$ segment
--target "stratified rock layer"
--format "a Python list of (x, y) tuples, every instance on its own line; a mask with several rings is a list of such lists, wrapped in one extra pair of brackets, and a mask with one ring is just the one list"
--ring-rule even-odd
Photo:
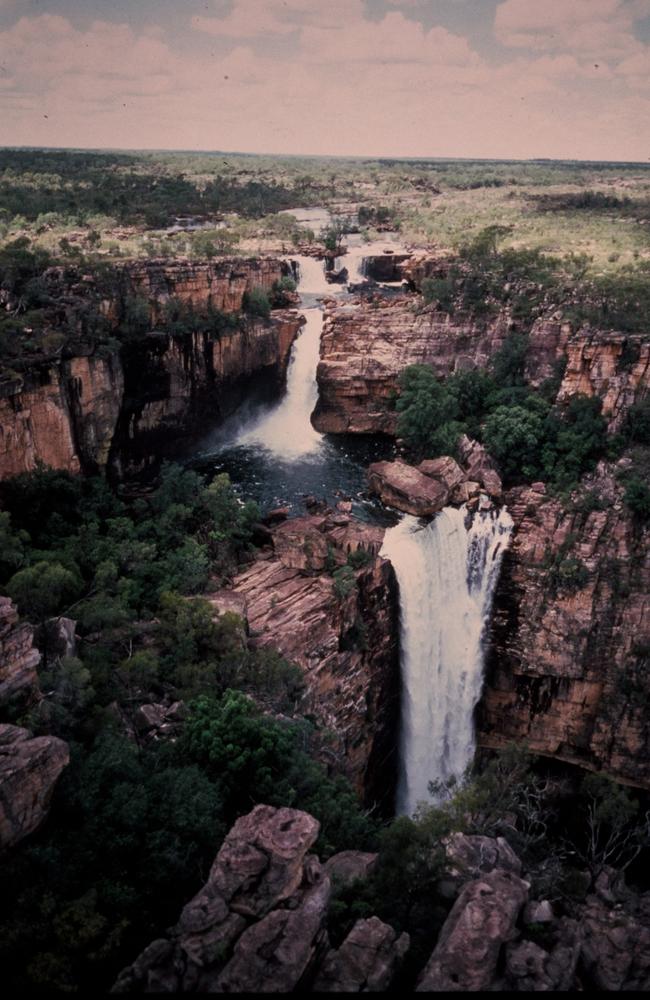
[[(457, 313), (453, 317), (432, 307), (421, 309), (421, 301), (411, 296), (388, 298), (377, 297), (350, 302), (329, 301), (326, 306), (318, 374), (319, 398), (313, 421), (318, 430), (328, 433), (395, 433), (397, 416), (394, 405), (400, 373), (411, 364), (427, 364), (440, 378), (468, 368), (486, 367), (515, 325), (505, 307), (495, 318), (483, 322)], [(557, 373), (557, 363), (566, 358), (566, 370), (558, 396), (560, 402), (578, 393), (601, 397), (610, 432), (620, 430), (629, 407), (646, 392), (650, 370), (650, 342), (646, 336), (573, 329), (557, 312), (534, 320), (529, 328), (525, 370), (526, 380), (536, 387)]]
[[(122, 294), (138, 295), (148, 303), (152, 333), (126, 345), (119, 354), (99, 355), (81, 337), (74, 348), (75, 355), (36, 365), (21, 377), (0, 387), (0, 480), (33, 469), (38, 462), (73, 472), (92, 472), (110, 467), (115, 475), (139, 471), (155, 456), (169, 451), (171, 437), (212, 427), (233, 411), (256, 379), (262, 388), (277, 390), (285, 375), (291, 346), (303, 320), (296, 312), (275, 310), (269, 323), (248, 318), (214, 338), (204, 331), (175, 337), (156, 330), (171, 298), (192, 305), (199, 310), (240, 311), (245, 294), (255, 288), (270, 289), (288, 267), (282, 261), (267, 259), (210, 262), (149, 261), (131, 262), (117, 269), (117, 281)], [(62, 305), (90, 300), (110, 322), (117, 322), (117, 301), (101, 299), (102, 292), (93, 275), (77, 275), (76, 283), (57, 268), (46, 274), (50, 294)]]
[[(273, 533), (274, 555), (257, 561), (235, 579), (233, 593), (243, 598), (253, 644), (275, 648), (302, 668), (308, 690), (304, 710), (314, 714), (322, 726), (333, 733), (328, 756), (349, 776), (368, 804), (379, 802), (390, 810), (396, 775), (396, 729), (399, 703), (398, 610), (395, 576), (390, 562), (377, 557), (383, 541), (383, 529), (364, 525), (345, 515), (332, 513), (292, 519), (280, 525)], [(331, 573), (344, 565), (351, 553), (361, 567), (347, 572), (352, 575), (347, 584), (336, 579)]]
[(511, 741), (525, 741), (533, 751), (606, 772), (626, 782), (650, 788), (650, 726), (647, 709), (650, 699), (650, 680), (645, 666), (650, 646), (650, 563), (649, 532), (636, 522), (622, 501), (623, 490), (613, 471), (603, 464), (585, 481), (583, 495), (605, 509), (589, 509), (594, 503), (563, 505), (560, 500), (546, 496), (542, 483), (510, 490), (505, 499), (516, 524), (510, 547), (506, 554), (495, 599), (485, 686), (479, 709), (479, 742), (486, 747), (499, 747)]
[(29, 731), (12, 725), (0, 725), (0, 848), (4, 849), (12, 846), (34, 831), (46, 817), (56, 781), (69, 760), (68, 745), (56, 737), (47, 736), (34, 738)]

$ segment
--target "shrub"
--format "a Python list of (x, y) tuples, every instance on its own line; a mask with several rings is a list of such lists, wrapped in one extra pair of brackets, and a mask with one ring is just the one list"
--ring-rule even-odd
[(271, 311), (271, 306), (269, 298), (266, 292), (260, 288), (253, 288), (250, 292), (246, 292), (244, 296), (243, 305), (244, 310), (249, 316), (258, 318), (269, 319)]

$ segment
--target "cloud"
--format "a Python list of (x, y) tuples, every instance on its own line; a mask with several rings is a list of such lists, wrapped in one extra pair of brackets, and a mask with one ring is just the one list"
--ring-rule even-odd
[[(82, 28), (52, 13), (22, 18), (0, 34), (4, 70), (0, 75), (4, 142), (32, 145), (199, 148), (326, 154), (413, 156), (572, 156), (641, 159), (647, 155), (640, 123), (650, 108), (639, 81), (649, 79), (647, 52), (638, 42), (620, 55), (595, 58), (586, 49), (537, 44), (550, 31), (547, 14), (509, 0), (501, 4), (501, 30), (531, 34), (538, 41), (530, 50), (515, 44), (499, 62), (481, 57), (459, 30), (455, 33), (438, 24), (428, 29), (406, 16), (413, 10), (390, 10), (381, 19), (369, 20), (362, 0), (331, 0), (329, 5), (311, 0), (238, 0), (205, 10), (208, 37), (221, 37), (221, 45), (201, 45), (197, 22), (179, 39), (164, 22), (146, 29), (98, 19)], [(603, 22), (626, 27), (615, 0), (588, 0)], [(577, 0), (572, 21), (564, 26), (567, 33), (589, 28), (591, 23)]]
[(592, 56), (622, 58), (639, 50), (642, 44), (633, 35), (634, 20), (642, 16), (646, 7), (650, 10), (649, 0), (638, 0), (633, 4), (620, 0), (546, 0), (542, 4), (528, 0), (504, 0), (496, 9), (494, 26), (497, 39), (505, 46), (535, 50), (565, 50)]

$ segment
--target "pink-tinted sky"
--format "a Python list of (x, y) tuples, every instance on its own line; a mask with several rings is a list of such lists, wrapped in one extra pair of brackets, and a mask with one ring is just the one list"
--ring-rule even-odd
[(8, 145), (229, 150), (302, 154), (610, 159), (647, 161), (650, 155), (650, 0), (243, 0), (0, 0), (0, 143)]

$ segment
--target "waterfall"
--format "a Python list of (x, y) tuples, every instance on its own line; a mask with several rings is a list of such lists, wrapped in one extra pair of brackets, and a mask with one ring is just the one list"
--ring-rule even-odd
[(322, 442), (322, 436), (312, 427), (310, 418), (316, 404), (318, 392), (315, 374), (319, 358), (319, 349), (322, 326), (322, 311), (317, 307), (304, 310), (306, 322), (293, 346), (287, 376), (287, 387), (285, 395), (275, 408), (259, 417), (253, 424), (240, 432), (236, 440), (237, 445), (259, 445), (274, 453), (281, 460), (294, 460), (318, 451)]
[(513, 522), (506, 510), (479, 510), (472, 516), (465, 507), (444, 509), (426, 526), (410, 515), (404, 516), (398, 525), (387, 531), (381, 553), (393, 563), (400, 591), (402, 696), (400, 747), (400, 772), (397, 796), (397, 812), (411, 814), (419, 801), (430, 801), (428, 782), (461, 776), (475, 752), (473, 712), (481, 694), (483, 675), (483, 639), (503, 552), (508, 544)]

